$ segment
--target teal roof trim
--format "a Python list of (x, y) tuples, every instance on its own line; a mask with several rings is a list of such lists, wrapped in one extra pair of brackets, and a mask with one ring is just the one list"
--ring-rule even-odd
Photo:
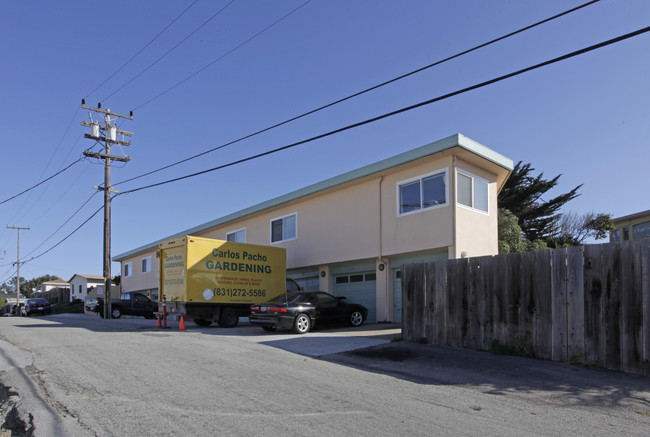
[(276, 206), (358, 179), (458, 146), (486, 159), (510, 171), (513, 169), (514, 165), (512, 160), (458, 133), (448, 137), (383, 160), (297, 190), (228, 215), (166, 237), (154, 242), (115, 256), (111, 260), (118, 261), (141, 252), (157, 247), (159, 241), (194, 234), (222, 224), (230, 222), (260, 211)]

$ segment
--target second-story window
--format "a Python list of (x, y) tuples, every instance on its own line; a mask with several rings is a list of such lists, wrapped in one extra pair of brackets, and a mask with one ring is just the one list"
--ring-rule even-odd
[(297, 238), (297, 214), (293, 214), (271, 220), (271, 242), (275, 243), (283, 241), (292, 240)]
[(226, 236), (226, 240), (229, 241), (234, 242), (245, 243), (246, 241), (246, 231), (245, 229), (241, 229), (236, 231), (228, 233)]
[(398, 183), (398, 214), (402, 215), (443, 206), (447, 205), (447, 171), (441, 171)]
[(146, 273), (151, 272), (151, 257), (147, 257), (142, 259), (142, 273)]

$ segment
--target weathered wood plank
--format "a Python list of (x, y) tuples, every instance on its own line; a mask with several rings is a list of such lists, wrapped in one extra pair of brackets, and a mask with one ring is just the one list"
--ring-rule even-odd
[(635, 246), (634, 241), (626, 241), (622, 243), (621, 264), (622, 268), (621, 323), (621, 351), (622, 371), (632, 373), (643, 373), (642, 362), (643, 339), (642, 318), (643, 301), (641, 287), (641, 263), (640, 252), (634, 250)]
[(494, 290), (495, 290), (492, 301), (493, 305), (493, 322), (494, 340), (501, 344), (505, 344), (507, 337), (507, 294), (509, 271), (508, 273), (509, 260), (509, 256), (503, 255), (495, 258), (493, 276)]
[(507, 311), (506, 315), (507, 331), (506, 345), (513, 345), (519, 340), (521, 333), (521, 285), (520, 285), (522, 257), (522, 253), (515, 253), (506, 255), (509, 261), (506, 286), (507, 288), (506, 293)]
[(476, 284), (476, 293), (477, 299), (476, 318), (478, 325), (478, 337), (475, 348), (481, 350), (488, 350), (493, 337), (492, 310), (492, 293), (493, 287), (491, 271), (493, 267), (493, 256), (484, 256), (479, 258), (475, 258), (475, 263), (473, 267)]
[(602, 354), (604, 342), (604, 336), (602, 330), (603, 289), (607, 279), (602, 275), (608, 271), (607, 266), (608, 253), (603, 253), (601, 245), (587, 245), (584, 250), (585, 324), (585, 345), (584, 364), (592, 366), (603, 366)]
[(534, 273), (536, 288), (536, 309), (534, 318), (535, 330), (535, 337), (534, 341), (536, 354), (537, 358), (547, 359), (551, 360), (552, 354), (552, 291), (551, 280), (552, 276), (551, 265), (551, 250), (540, 251), (535, 253), (536, 257), (534, 268)]
[(434, 316), (436, 308), (435, 307), (435, 296), (436, 274), (436, 267), (435, 263), (427, 263), (424, 267), (425, 282), (426, 286), (424, 294), (424, 336), (427, 340), (428, 343), (433, 343), (433, 334), (435, 323)]
[(519, 283), (520, 297), (519, 317), (520, 321), (520, 327), (518, 335), (518, 341), (520, 345), (529, 345), (531, 353), (535, 354), (535, 329), (534, 318), (536, 309), (535, 305), (535, 294), (537, 291), (535, 287), (534, 268), (534, 264), (536, 260), (536, 256), (535, 252), (525, 252), (521, 254), (520, 263), (520, 279)]
[(447, 297), (447, 261), (440, 261), (435, 263), (434, 303), (435, 307), (434, 311), (435, 327), (435, 331), (433, 337), (433, 343), (441, 345), (446, 345), (448, 341), (447, 339), (449, 312), (449, 305)]
[(643, 374), (647, 376), (650, 375), (650, 240), (646, 240), (638, 241), (638, 249), (641, 253), (641, 292), (643, 295), (643, 353), (642, 360)]
[(478, 281), (478, 277), (480, 274), (480, 269), (477, 268), (477, 258), (469, 258), (467, 261), (467, 268), (468, 276), (466, 281), (467, 287), (467, 308), (466, 312), (467, 322), (467, 334), (466, 338), (467, 348), (475, 349), (480, 349), (480, 321), (481, 299)]
[(580, 361), (583, 357), (585, 348), (584, 343), (584, 271), (583, 267), (584, 261), (583, 257), (584, 247), (571, 247), (567, 249), (567, 263), (568, 281), (567, 285), (568, 319), (568, 357), (569, 361)]
[(567, 310), (568, 301), (567, 297), (568, 291), (567, 250), (566, 248), (551, 250), (552, 276), (551, 280), (552, 296), (552, 333), (552, 360), (566, 362), (568, 359), (568, 319)]
[(413, 290), (413, 282), (417, 274), (417, 264), (409, 264), (407, 265), (402, 265), (401, 270), (402, 294), (402, 336), (405, 340), (412, 341), (412, 325), (413, 327), (412, 318), (413, 304), (412, 300)]
[(620, 344), (621, 332), (620, 328), (621, 306), (621, 256), (620, 243), (614, 243), (602, 248), (605, 257), (607, 261), (603, 268), (607, 270), (603, 272), (605, 279), (605, 292), (603, 297), (602, 316), (602, 326), (603, 344), (601, 350), (603, 355), (602, 359), (604, 368), (615, 370), (621, 369), (621, 349)]

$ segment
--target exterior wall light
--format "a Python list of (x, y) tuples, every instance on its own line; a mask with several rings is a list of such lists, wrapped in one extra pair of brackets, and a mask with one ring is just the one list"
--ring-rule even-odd
[(326, 277), (326, 273), (325, 271), (321, 271), (320, 274), (320, 275), (322, 278)]
[(378, 268), (380, 272), (381, 271), (384, 271), (385, 267), (385, 265), (383, 264), (379, 264)]

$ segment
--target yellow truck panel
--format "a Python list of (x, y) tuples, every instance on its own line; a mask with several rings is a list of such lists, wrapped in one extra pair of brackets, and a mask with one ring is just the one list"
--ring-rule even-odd
[(159, 244), (160, 268), (160, 299), (165, 296), (168, 302), (235, 304), (252, 304), (270, 300), (286, 292), (286, 250), (282, 248), (240, 243), (190, 236), (186, 236), (165, 241)]

